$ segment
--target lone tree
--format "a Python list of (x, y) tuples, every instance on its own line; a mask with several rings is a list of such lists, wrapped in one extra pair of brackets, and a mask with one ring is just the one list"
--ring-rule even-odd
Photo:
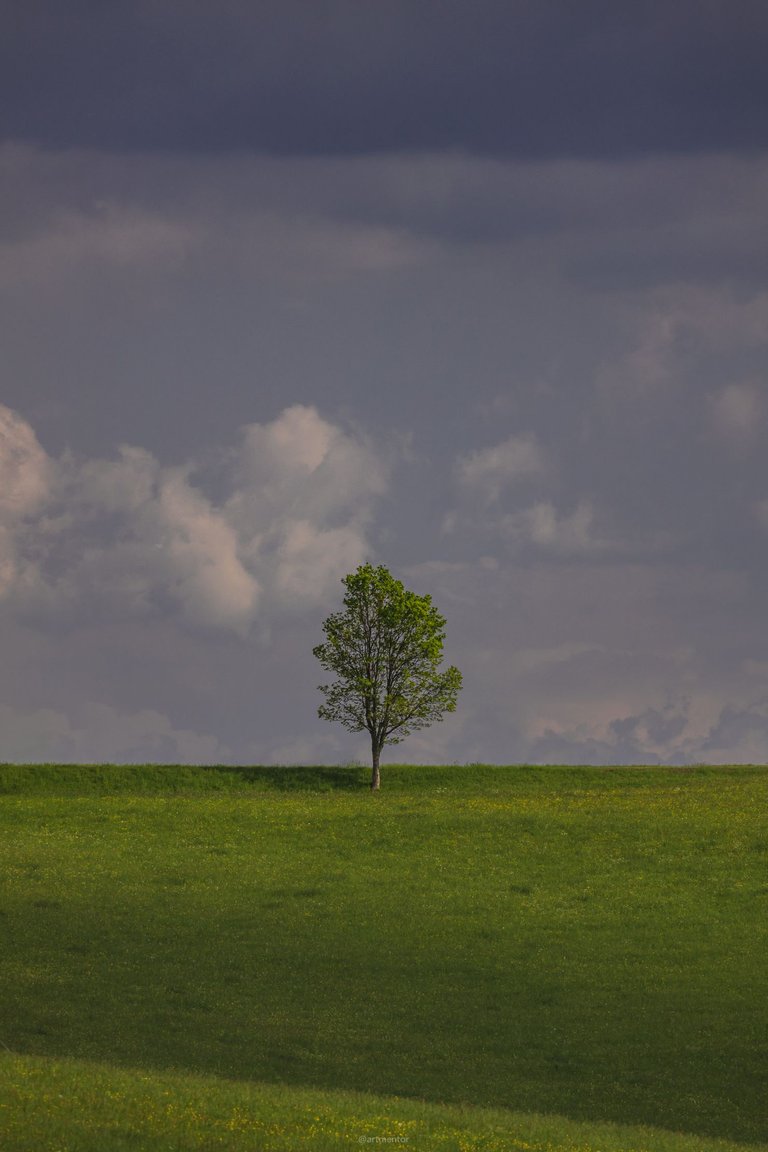
[(350, 732), (368, 731), (371, 738), (372, 760), (371, 790), (377, 790), (380, 785), (379, 756), (384, 745), (398, 743), (408, 734), (441, 720), (444, 712), (454, 712), (463, 677), (455, 666), (437, 671), (442, 658), (445, 620), (432, 605), (430, 595), (420, 596), (408, 591), (385, 567), (365, 564), (341, 581), (345, 585), (344, 610), (330, 615), (322, 625), (326, 641), (312, 649), (324, 668), (338, 677), (334, 683), (318, 686), (326, 701), (318, 710), (319, 717), (339, 722)]

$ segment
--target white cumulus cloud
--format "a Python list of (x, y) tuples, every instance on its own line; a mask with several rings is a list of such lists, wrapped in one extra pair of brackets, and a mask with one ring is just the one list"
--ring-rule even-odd
[(24, 521), (40, 509), (48, 494), (51, 480), (51, 463), (29, 424), (6, 406), (0, 404), (0, 598), (9, 593), (21, 576), (18, 552), (17, 537), (25, 532)]
[(80, 460), (67, 453), (55, 462), (45, 455), (28, 423), (7, 409), (0, 410), (0, 478), (5, 480), (0, 508), (0, 589), (16, 593), (28, 617), (37, 613), (56, 620), (107, 613), (111, 618), (175, 614), (192, 626), (245, 634), (256, 621), (274, 610), (289, 611), (322, 602), (341, 577), (369, 554), (367, 531), (375, 498), (386, 490), (386, 467), (362, 436), (324, 420), (313, 407), (292, 406), (270, 423), (247, 425), (236, 448), (222, 453), (224, 494), (216, 501), (205, 489), (202, 467), (193, 460), (183, 467), (167, 467), (141, 447), (122, 446), (114, 459)]
[(551, 501), (540, 501), (521, 513), (509, 517), (505, 525), (513, 538), (524, 537), (540, 547), (565, 551), (577, 551), (595, 546), (597, 542), (594, 538), (591, 530), (594, 517), (593, 508), (587, 500), (581, 500), (570, 515), (560, 514)]
[(25, 421), (9, 408), (0, 404), (0, 516), (4, 521), (31, 513), (40, 506), (48, 491), (50, 480), (50, 463), (33, 430)]
[(474, 451), (460, 457), (457, 466), (458, 480), (463, 487), (479, 492), (487, 502), (498, 500), (505, 488), (516, 481), (529, 477), (541, 475), (545, 469), (544, 455), (536, 437), (532, 432), (511, 436), (499, 444)]

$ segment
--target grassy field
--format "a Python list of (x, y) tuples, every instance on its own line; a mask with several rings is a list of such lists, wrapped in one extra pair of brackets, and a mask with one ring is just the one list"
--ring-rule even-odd
[[(3, 1149), (336, 1148), (364, 1136), (406, 1136), (411, 1147), (451, 1149), (686, 1149), (715, 1147), (704, 1137), (744, 1143), (768, 1141), (768, 771), (761, 768), (619, 769), (451, 767), (385, 769), (380, 798), (365, 791), (366, 769), (259, 769), (0, 767), (0, 1145)], [(700, 1138), (581, 1125), (579, 1121), (653, 1126)]]

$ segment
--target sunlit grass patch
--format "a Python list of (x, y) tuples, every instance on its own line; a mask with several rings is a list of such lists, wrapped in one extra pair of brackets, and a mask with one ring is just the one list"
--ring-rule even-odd
[(157, 1152), (223, 1149), (233, 1152), (286, 1152), (293, 1150), (335, 1152), (344, 1146), (437, 1150), (441, 1152), (726, 1152), (748, 1152), (748, 1146), (643, 1127), (580, 1123), (565, 1118), (468, 1107), (461, 1108), (365, 1094), (310, 1090), (296, 1086), (233, 1082), (208, 1077), (129, 1070), (80, 1061), (14, 1057), (6, 1054), (0, 1059), (0, 1146), (15, 1152)]

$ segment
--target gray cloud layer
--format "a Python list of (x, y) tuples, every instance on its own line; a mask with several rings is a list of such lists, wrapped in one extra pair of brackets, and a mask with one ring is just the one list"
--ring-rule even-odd
[(364, 745), (319, 723), (312, 652), (324, 614), (338, 602), (341, 576), (366, 556), (387, 564), (418, 591), (430, 591), (448, 619), (449, 656), (466, 675), (457, 715), (397, 749), (399, 758), (594, 761), (768, 759), (768, 667), (764, 578), (768, 539), (767, 287), (765, 281), (767, 155), (522, 162), (439, 154), (304, 159), (53, 152), (13, 144), (0, 151), (0, 330), (4, 351), (0, 431), (0, 698), (4, 753), (8, 758), (334, 760), (365, 754)]
[(4, 5), (0, 58), (0, 137), (57, 146), (215, 152), (244, 149), (283, 154), (359, 153), (458, 149), (517, 157), (630, 155), (640, 153), (765, 147), (767, 82), (764, 67), (768, 14), (759, 0), (648, 2), (497, 0), (444, 0), (438, 7), (402, 0), (309, 4), (296, 0), (219, 0), (214, 16), (202, 0), (99, 5), (76, 0), (64, 5), (47, 0)]

